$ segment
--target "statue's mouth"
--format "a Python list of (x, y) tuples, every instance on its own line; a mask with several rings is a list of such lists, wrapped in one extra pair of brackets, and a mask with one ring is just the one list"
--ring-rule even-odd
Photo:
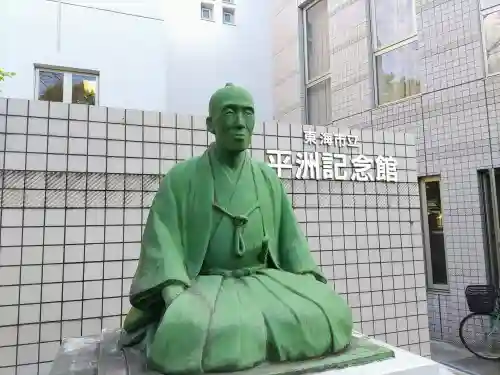
[(238, 133), (234, 133), (233, 136), (234, 138), (238, 139), (242, 139), (246, 137), (246, 133), (244, 132), (236, 132)]

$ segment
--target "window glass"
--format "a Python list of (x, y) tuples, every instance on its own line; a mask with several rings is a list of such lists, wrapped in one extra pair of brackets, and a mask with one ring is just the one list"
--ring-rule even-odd
[(448, 283), (447, 275), (446, 256), (443, 227), (443, 213), (440, 195), (440, 181), (425, 181), (425, 190), (427, 206), (426, 208), (427, 214), (427, 220), (430, 250), (429, 250), (432, 269), (432, 282), (436, 285), (447, 285)]
[(223, 12), (223, 17), (224, 23), (229, 24), (233, 24), (234, 22), (234, 15), (233, 11), (225, 9)]
[(92, 105), (97, 105), (98, 97), (98, 75), (87, 73), (79, 73), (68, 71), (61, 71), (37, 69), (38, 85), (38, 100), (59, 102), (76, 103)]
[(480, 1), (481, 5), (481, 8), (484, 9), (492, 7), (498, 5), (500, 5), (500, 0), (482, 0)]
[(59, 102), (63, 102), (64, 73), (60, 72), (56, 72), (46, 71), (39, 71), (38, 96), (38, 100), (47, 101)]
[(208, 5), (202, 4), (201, 7), (201, 18), (207, 20), (212, 20), (212, 7), (211, 7)]
[(97, 84), (97, 76), (82, 75), (78, 74), (72, 74), (72, 103), (95, 105), (96, 92)]
[(415, 34), (416, 30), (415, 10), (413, 0), (374, 0), (375, 16), (375, 21), (376, 47), (381, 47), (396, 43), (402, 40), (406, 39)]
[(485, 45), (487, 64), (488, 74), (496, 73), (500, 72), (500, 11), (488, 14), (484, 18), (483, 24)]
[(419, 66), (418, 45), (416, 41), (403, 46), (380, 55), (376, 56), (378, 95), (378, 103), (382, 104), (398, 100), (413, 95), (420, 93), (421, 87), (419, 75)]
[(308, 115), (307, 122), (311, 125), (324, 125), (330, 123), (331, 119), (331, 94), (330, 79), (326, 79), (312, 86), (307, 89), (307, 107)]
[(330, 71), (330, 60), (329, 56), (330, 52), (329, 44), (328, 13), (328, 2), (323, 0), (306, 10), (305, 25), (305, 31), (307, 55), (307, 78), (310, 80), (322, 76)]

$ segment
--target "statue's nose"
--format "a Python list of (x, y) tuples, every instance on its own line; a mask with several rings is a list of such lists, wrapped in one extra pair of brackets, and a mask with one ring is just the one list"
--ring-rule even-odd
[(240, 126), (244, 127), (246, 124), (245, 119), (243, 113), (238, 113), (237, 120), (237, 124)]

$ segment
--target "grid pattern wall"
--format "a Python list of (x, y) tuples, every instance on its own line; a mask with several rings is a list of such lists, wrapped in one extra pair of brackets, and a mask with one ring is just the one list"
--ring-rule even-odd
[[(150, 205), (162, 175), (177, 162), (202, 153), (211, 140), (205, 129), (204, 118), (109, 108), (0, 98), (1, 223), (0, 247), (0, 375), (46, 374), (62, 337), (97, 334), (103, 328), (118, 328), (129, 307), (127, 296), (139, 254), (141, 235)], [(398, 183), (306, 180), (293, 179), (290, 170), (283, 180), (317, 262), (336, 290), (347, 298), (353, 310), (357, 329), (390, 343), (424, 355), (429, 355), (429, 338), (414, 138), (403, 133), (372, 132), (370, 128), (351, 132), (358, 136), (361, 148), (350, 154), (394, 156), (398, 160), (399, 178)], [(302, 126), (271, 122), (257, 125), (251, 152), (254, 158), (264, 160), (265, 150), (322, 151), (321, 146), (304, 146)], [(326, 129), (316, 128), (318, 134)]]
[(465, 299), (464, 292), (467, 284), (486, 283), (486, 267), (483, 220), (481, 210), (478, 170), (500, 166), (498, 155), (498, 123), (496, 107), (499, 95), (494, 92), (498, 87), (499, 77), (486, 77), (484, 62), (483, 39), (481, 29), (480, 0), (454, 0), (450, 1), (422, 1), (420, 22), (421, 32), (419, 36), (423, 70), (422, 75), (427, 91), (421, 98), (423, 123), (418, 125), (421, 136), (420, 143), (424, 142), (425, 172), (419, 167), (421, 175), (440, 175), (444, 214), (444, 228), (450, 288), (449, 293), (429, 293), (429, 303), (431, 335), (436, 338), (459, 342), (458, 327), (460, 320), (469, 312)]
[[(447, 256), (449, 291), (440, 293), (430, 292), (428, 296), (430, 328), (432, 338), (459, 342), (458, 327), (460, 321), (468, 312), (464, 292), (466, 285), (486, 282), (486, 271), (483, 232), (479, 190), (478, 170), (500, 166), (498, 150), (498, 125), (496, 109), (498, 78), (484, 78), (483, 58), (478, 0), (428, 1), (416, 1), (417, 23), (423, 95), (366, 111), (364, 106), (356, 105), (357, 114), (339, 121), (357, 129), (371, 124), (375, 131), (385, 130), (411, 132), (417, 135), (417, 166), (419, 176), (440, 175), (444, 222), (445, 244)], [(363, 62), (363, 56), (352, 57)]]
[[(332, 98), (333, 126), (361, 129), (371, 128), (375, 131), (411, 132), (416, 135), (417, 170), (419, 176), (440, 175), (444, 222), (445, 244), (448, 270), (449, 292), (429, 292), (428, 296), (430, 329), (432, 338), (459, 342), (458, 333), (459, 322), (468, 312), (464, 294), (465, 285), (486, 282), (485, 247), (483, 236), (483, 219), (481, 215), (478, 169), (500, 167), (499, 115), (500, 111), (500, 78), (496, 76), (486, 77), (479, 0), (415, 0), (420, 66), (421, 95), (377, 107), (373, 99), (368, 104), (366, 96), (373, 98), (373, 66), (367, 66), (372, 51), (364, 48), (370, 44), (369, 25), (370, 14), (366, 11), (369, 0), (328, 0), (330, 15), (330, 44), (332, 64)], [(275, 18), (276, 28), (289, 24), (289, 29), (295, 29), (294, 22), (300, 9), (290, 2), (286, 9), (282, 0), (275, 0), (276, 13)], [(298, 53), (293, 62), (275, 58), (276, 70), (300, 61)], [(282, 30), (273, 37), (279, 45), (292, 47), (281, 36), (287, 30)], [(296, 84), (300, 87), (300, 74), (296, 73)], [(281, 119), (282, 114), (277, 107), (277, 118)], [(283, 19), (288, 14), (288, 23)], [(341, 27), (342, 33), (335, 33)], [(288, 97), (290, 103), (295, 101)]]
[(404, 131), (417, 133), (417, 168), (419, 176), (440, 176), (442, 200), (444, 212), (444, 227), (449, 283), (449, 292), (430, 292), (428, 297), (431, 334), (433, 338), (459, 342), (458, 327), (460, 320), (469, 312), (465, 299), (464, 290), (468, 284), (486, 283), (486, 265), (478, 170), (500, 167), (498, 105), (500, 97), (497, 92), (500, 82), (499, 77), (490, 77), (485, 80), (476, 80), (439, 91), (426, 93), (420, 96), (337, 121), (351, 128), (364, 128), (370, 123), (375, 131)]
[(469, 313), (464, 294), (466, 285), (486, 283), (486, 265), (478, 170), (500, 166), (500, 161), (493, 151), (499, 147), (494, 141), (496, 133), (498, 138), (498, 122), (495, 118), (495, 104), (498, 99), (494, 91), (499, 82), (498, 78), (471, 82), (443, 90), (424, 94), (419, 97), (372, 111), (372, 118), (377, 118), (373, 128), (390, 130), (409, 128), (407, 119), (415, 119), (414, 126), (418, 133), (417, 143), (418, 165), (419, 176), (440, 176), (447, 267), (448, 271), (449, 290), (444, 292), (429, 292), (428, 300), (431, 338), (459, 342), (458, 327), (461, 319)]
[[(430, 292), (428, 297), (430, 326), (432, 338), (459, 342), (458, 327), (460, 320), (469, 312), (465, 299), (464, 290), (468, 284), (486, 283), (486, 265), (478, 174), (478, 170), (500, 166), (498, 134), (499, 134), (499, 123), (497, 118), (499, 97), (496, 93), (500, 82), (499, 77), (489, 77), (455, 85), (449, 84), (448, 88), (426, 93), (400, 102), (384, 106), (334, 122), (353, 128), (365, 128), (371, 125), (375, 131), (389, 130), (417, 133), (417, 168), (419, 176), (440, 175), (444, 213), (445, 243), (449, 276), (449, 291), (442, 293)], [(469, 52), (474, 53), (471, 45)]]

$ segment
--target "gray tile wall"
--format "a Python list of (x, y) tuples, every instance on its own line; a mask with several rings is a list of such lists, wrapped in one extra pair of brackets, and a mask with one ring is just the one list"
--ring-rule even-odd
[(420, 176), (440, 175), (443, 210), (443, 220), (447, 258), (449, 285), (449, 292), (429, 292), (429, 313), (431, 333), (432, 338), (458, 342), (458, 326), (460, 321), (468, 312), (464, 292), (466, 285), (486, 282), (485, 250), (483, 240), (483, 225), (480, 202), (478, 170), (500, 166), (500, 162), (492, 163), (493, 152), (490, 143), (491, 128), (498, 129), (498, 122), (488, 121), (485, 82), (479, 80), (447, 89), (429, 93), (397, 104), (372, 111), (373, 116), (382, 112), (381, 122), (374, 126), (379, 129), (395, 129), (408, 127), (405, 123), (409, 113), (413, 112), (411, 117), (415, 119), (414, 125), (419, 134), (417, 151), (418, 155), (418, 172)]
[[(500, 155), (498, 105), (500, 81), (499, 76), (485, 77), (479, 0), (415, 0), (416, 7), (422, 89), (422, 95), (378, 107), (373, 102), (373, 68), (369, 63), (372, 57), (369, 41), (370, 29), (367, 7), (369, 0), (327, 0), (329, 4), (330, 23), (333, 125), (359, 129), (400, 131), (416, 134), (417, 171), (419, 176), (440, 175), (444, 213), (445, 241), (449, 271), (450, 291), (445, 293), (428, 292), (431, 337), (458, 342), (458, 323), (468, 312), (463, 291), (467, 284), (486, 282), (483, 234), (477, 169), (500, 167)], [(293, 61), (274, 60), (277, 66), (298, 64), (302, 57), (296, 53)], [(295, 15), (280, 23), (293, 30), (298, 30)], [(276, 43), (282, 43), (281, 34), (291, 34), (291, 30), (282, 30), (274, 36)], [(300, 14), (298, 6), (290, 1), (288, 6)], [(300, 71), (295, 78), (296, 85), (301, 88)], [(302, 99), (285, 96), (290, 103)], [(277, 107), (276, 118), (281, 119), (281, 113)]]
[[(492, 145), (496, 144), (491, 137), (498, 132), (498, 123), (488, 112), (495, 114), (493, 108), (495, 99), (494, 88), (497, 78), (484, 79), (483, 55), (481, 43), (480, 16), (477, 1), (422, 1), (416, 3), (417, 11), (419, 50), (422, 61), (421, 68), (423, 95), (363, 112), (366, 117), (370, 117), (372, 126), (377, 130), (387, 129), (415, 133), (417, 137), (417, 152), (418, 172), (420, 176), (440, 175), (444, 213), (445, 241), (449, 271), (450, 291), (446, 293), (428, 293), (431, 337), (458, 342), (458, 323), (468, 312), (464, 294), (465, 285), (486, 282), (486, 272), (477, 169), (499, 167), (499, 161), (493, 162)], [(357, 106), (358, 111), (364, 111), (364, 107)]]
[[(129, 307), (127, 294), (136, 265), (144, 222), (162, 174), (179, 161), (202, 153), (211, 139), (205, 129), (204, 118), (99, 107), (8, 99), (0, 99), (0, 366), (0, 375), (23, 375), (46, 374), (62, 337), (94, 334), (105, 328), (119, 327)], [(374, 132), (370, 128), (352, 132), (360, 137), (361, 148), (348, 151), (353, 157), (360, 152), (369, 157), (379, 155), (394, 156), (400, 165), (398, 183), (306, 180), (293, 179), (290, 170), (283, 180), (294, 205), (296, 214), (307, 236), (315, 258), (336, 290), (347, 298), (353, 310), (357, 329), (367, 334), (423, 355), (429, 355), (429, 336), (414, 138), (403, 133)], [(265, 160), (265, 150), (315, 151), (315, 147), (304, 145), (301, 125), (270, 122), (257, 125), (251, 152), (256, 159)], [(317, 133), (325, 132), (325, 128), (316, 128)], [(340, 128), (341, 133), (349, 132), (348, 128)], [(316, 151), (325, 151), (322, 145)]]

